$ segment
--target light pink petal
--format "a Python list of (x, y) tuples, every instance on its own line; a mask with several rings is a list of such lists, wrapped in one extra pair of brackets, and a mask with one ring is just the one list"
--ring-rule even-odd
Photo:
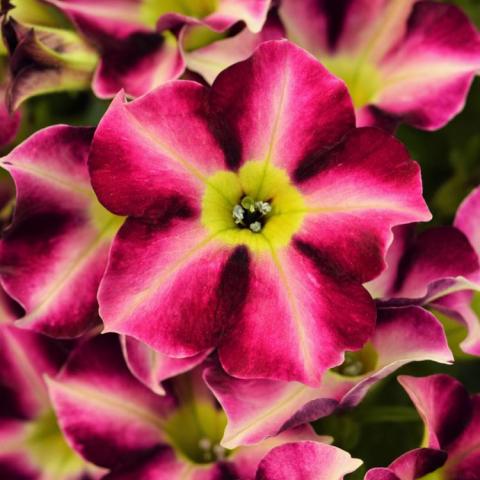
[(344, 270), (346, 274), (363, 282), (370, 280), (379, 274), (385, 267), (384, 258), (392, 239), (391, 228), (396, 225), (431, 219), (423, 197), (419, 166), (411, 160), (404, 146), (390, 135), (374, 128), (361, 128), (351, 132), (330, 151), (320, 152), (309, 161), (302, 164), (294, 173), (294, 179), (306, 198), (307, 212), (302, 228), (297, 235), (298, 239), (311, 245), (331, 260), (334, 265)]
[(363, 480), (417, 480), (434, 471), (441, 467), (445, 462), (447, 456), (446, 452), (440, 450), (425, 448), (420, 448), (409, 451), (398, 458), (387, 468), (374, 468), (369, 470)]
[(121, 340), (123, 353), (127, 364), (132, 374), (140, 381), (156, 393), (162, 395), (166, 393), (161, 384), (162, 381), (188, 371), (199, 365), (204, 360), (209, 351), (191, 357), (181, 358), (168, 357), (150, 348), (144, 343), (137, 340), (132, 337), (124, 336)]
[(473, 411), (473, 405), (468, 393), (462, 384), (454, 378), (444, 374), (439, 374), (426, 377), (399, 376), (399, 381), (410, 397), (424, 422), (427, 434), (428, 447), (433, 448), (448, 449), (470, 422)]
[[(190, 51), (184, 51), (183, 54), (188, 68), (202, 75), (207, 82), (212, 84), (218, 75), (228, 67), (236, 63), (247, 59), (262, 42), (279, 39), (283, 38), (283, 28), (276, 16), (272, 15), (259, 33), (253, 33), (247, 29), (242, 30), (239, 34), (214, 42), (206, 46)], [(184, 34), (187, 38), (189, 30), (187, 29)]]
[(209, 351), (222, 339), (230, 324), (240, 312), (248, 279), (248, 254), (245, 247), (232, 248), (219, 242), (193, 218), (175, 218), (165, 222), (147, 223), (130, 218), (121, 229), (114, 242), (107, 270), (99, 291), (100, 313), (107, 330), (132, 336), (168, 356), (189, 357)]
[(46, 386), (43, 379), (44, 375), (55, 375), (65, 360), (66, 355), (57, 344), (50, 339), (36, 333), (22, 330), (12, 326), (0, 325), (0, 385), (2, 389), (2, 408), (10, 404), (17, 416), (32, 419), (44, 413), (50, 407)]
[(110, 210), (118, 214), (158, 218), (172, 210), (197, 213), (206, 178), (217, 170), (226, 168), (224, 155), (213, 133), (213, 117), (208, 116), (207, 100), (208, 89), (194, 82), (183, 81), (170, 83), (130, 103), (125, 103), (122, 95), (117, 96), (102, 119), (95, 133), (89, 163), (93, 186), (101, 202)]
[(218, 76), (213, 85), (212, 99), (214, 111), (230, 125), (233, 137), (237, 140), (242, 162), (254, 159), (264, 160), (293, 173), (299, 164), (320, 150), (327, 148), (338, 142), (347, 131), (354, 127), (354, 114), (350, 98), (343, 82), (334, 77), (306, 52), (286, 41), (272, 41), (261, 44), (251, 58), (231, 67)]
[(273, 251), (254, 256), (249, 266), (248, 295), (242, 308), (242, 316), (231, 327), (219, 348), (219, 358), (226, 371), (237, 378), (266, 378), (290, 381), (299, 381), (317, 387), (325, 370), (341, 363), (344, 350), (358, 350), (366, 341), (374, 330), (375, 308), (369, 295), (361, 286), (340, 275), (333, 269), (329, 259), (307, 244), (298, 241), (282, 251)]
[[(230, 449), (242, 444), (251, 444), (278, 433), (286, 428), (326, 416), (339, 406), (346, 408), (354, 407), (362, 400), (370, 387), (402, 366), (413, 361), (430, 360), (448, 364), (453, 361), (442, 326), (432, 314), (418, 307), (379, 309), (376, 329), (371, 340), (374, 349), (378, 357), (373, 370), (356, 377), (346, 377), (333, 372), (327, 372), (319, 388), (312, 388), (298, 383), (269, 380), (242, 380), (231, 377), (217, 367), (207, 369), (205, 379), (229, 417), (222, 444)], [(405, 342), (398, 342), (399, 335), (403, 337)]]
[(218, 0), (215, 11), (203, 18), (197, 18), (177, 13), (168, 13), (160, 17), (157, 23), (157, 28), (160, 32), (165, 29), (178, 27), (184, 24), (204, 26), (218, 32), (222, 32), (228, 29), (238, 22), (243, 21), (248, 29), (255, 34), (260, 32), (266, 20), (268, 11), (272, 0)]
[(466, 326), (468, 332), (466, 337), (460, 345), (463, 351), (472, 355), (480, 356), (480, 322), (477, 314), (472, 306), (474, 291), (464, 290), (447, 295), (437, 299), (431, 303), (432, 308), (436, 309), (451, 318)]
[(78, 336), (97, 323), (97, 304), (96, 295), (100, 279), (104, 271), (111, 239), (122, 220), (106, 212), (98, 203), (90, 185), (86, 163), (92, 133), (91, 129), (55, 126), (36, 133), (1, 160), (1, 165), (13, 175), (17, 190), (17, 202), (12, 225), (5, 231), (0, 250), (0, 260), (2, 264), (2, 281), (5, 289), (27, 312), (16, 324), (57, 337), (71, 337)]
[(392, 229), (393, 239), (388, 249), (385, 257), (385, 261), (387, 266), (385, 270), (377, 277), (373, 280), (367, 283), (365, 286), (374, 299), (391, 297), (391, 292), (394, 291), (396, 281), (397, 281), (399, 265), (407, 249), (411, 244), (414, 239), (416, 225), (413, 223), (395, 227)]
[(444, 125), (463, 108), (470, 85), (480, 66), (480, 36), (466, 15), (457, 7), (432, 1), (421, 1), (416, 4), (409, 19), (405, 35), (381, 62), (380, 69), (383, 80), (381, 91), (375, 101), (376, 105), (389, 113), (403, 118), (409, 123), (417, 127), (430, 130), (438, 129)]
[(359, 460), (352, 458), (348, 453), (338, 448), (320, 443), (311, 442), (307, 441), (287, 444), (275, 448), (262, 460), (257, 471), (256, 480), (342, 480), (344, 476), (354, 471), (363, 463)]
[(81, 456), (95, 464), (109, 468), (120, 466), (140, 459), (153, 448), (164, 444), (162, 428), (165, 416), (173, 407), (172, 397), (156, 395), (133, 377), (124, 362), (118, 337), (111, 335), (101, 335), (83, 343), (72, 354), (66, 366), (57, 377), (48, 379), (49, 392), (60, 425), (68, 442)]
[[(454, 225), (465, 234), (480, 259), (480, 187), (478, 187), (472, 191), (462, 203), (459, 208), (456, 215)], [(480, 285), (480, 272), (477, 271), (468, 276), (474, 281)]]

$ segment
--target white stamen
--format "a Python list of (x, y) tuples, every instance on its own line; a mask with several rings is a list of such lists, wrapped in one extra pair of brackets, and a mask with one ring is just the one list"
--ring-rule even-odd
[(262, 228), (262, 224), (258, 221), (251, 223), (249, 227), (251, 231), (255, 232), (256, 233), (260, 232)]
[(243, 220), (244, 216), (244, 210), (242, 206), (237, 204), (238, 205), (235, 205), (233, 209), (232, 214), (234, 221), (235, 224), (241, 224)]
[(265, 215), (270, 212), (271, 212), (272, 208), (270, 204), (268, 202), (258, 201), (254, 203), (256, 204), (255, 205), (256, 209), (264, 215)]

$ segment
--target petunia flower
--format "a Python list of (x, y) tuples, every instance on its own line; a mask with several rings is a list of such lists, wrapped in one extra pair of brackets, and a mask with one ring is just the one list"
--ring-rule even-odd
[[(4, 43), (8, 54), (9, 79), (6, 100), (9, 111), (15, 111), (22, 102), (33, 96), (53, 92), (85, 89), (90, 87), (91, 78), (98, 60), (96, 52), (77, 34), (66, 26), (60, 19), (56, 20), (55, 16), (48, 22), (50, 14), (61, 15), (49, 6), (41, 3), (41, 13), (35, 16), (35, 10), (31, 11), (39, 2), (33, 1), (30, 8), (20, 8), (16, 5), (12, 5), (8, 2), (2, 2), (2, 31)], [(45, 7), (53, 11), (44, 12)]]
[[(225, 423), (224, 414), (202, 380), (202, 368), (175, 378), (169, 382), (167, 396), (156, 395), (133, 377), (125, 365), (117, 335), (100, 335), (83, 343), (74, 351), (64, 369), (54, 378), (48, 379), (49, 389), (61, 427), (70, 444), (86, 459), (111, 471), (104, 480), (165, 479), (179, 478), (201, 480), (212, 480), (220, 478), (235, 478), (240, 480), (302, 478), (301, 473), (305, 468), (310, 469), (315, 479), (335, 480), (356, 469), (362, 463), (341, 450), (318, 442), (324, 439), (315, 434), (310, 426), (299, 427), (253, 447), (242, 447), (229, 451), (218, 445)], [(288, 478), (292, 454), (296, 454), (300, 463), (297, 473)]]
[[(364, 480), (414, 480), (420, 478), (427, 480), (476, 480), (480, 479), (480, 451), (479, 447), (480, 439), (480, 398), (477, 394), (470, 396), (462, 384), (457, 380), (447, 375), (439, 374), (420, 378), (405, 376), (398, 377), (400, 382), (410, 397), (425, 424), (425, 433), (424, 442), (426, 449), (415, 450), (406, 454), (387, 468), (376, 468), (368, 472)], [(404, 463), (411, 456), (418, 458), (415, 464), (418, 469), (416, 475), (412, 475), (413, 469), (404, 470), (410, 472), (402, 475), (398, 465)]]
[[(434, 130), (442, 127), (463, 108), (470, 85), (480, 66), (480, 35), (465, 14), (457, 7), (436, 1), (400, 0), (356, 0), (345, 2), (330, 0), (282, 0), (278, 11), (288, 39), (309, 51), (331, 71), (346, 82), (357, 111), (359, 125), (378, 125), (391, 130), (401, 121), (422, 129)], [(230, 64), (226, 55), (232, 51), (244, 51), (248, 46), (239, 36), (231, 39), (221, 40), (186, 55), (188, 66), (211, 80), (224, 68)], [(261, 37), (257, 35), (250, 43), (253, 49)]]
[(113, 213), (129, 217), (115, 238), (107, 270), (99, 290), (100, 313), (107, 330), (135, 337), (167, 356), (190, 357), (217, 348), (221, 364), (228, 373), (240, 378), (268, 378), (300, 381), (317, 387), (325, 370), (342, 363), (345, 350), (359, 350), (374, 331), (375, 305), (361, 284), (381, 273), (393, 225), (431, 218), (421, 195), (419, 170), (399, 141), (375, 128), (354, 129), (354, 112), (344, 83), (329, 74), (312, 56), (285, 41), (264, 43), (250, 59), (225, 71), (210, 88), (189, 81), (174, 81), (128, 104), (121, 95), (115, 99), (96, 130), (89, 161), (93, 186), (101, 203)]
[(0, 161), (0, 166), (9, 171), (15, 182), (17, 193), (16, 206), (12, 223), (4, 232), (0, 245), (1, 282), (7, 293), (24, 308), (26, 314), (16, 321), (16, 325), (61, 338), (74, 337), (80, 335), (98, 323), (98, 308), (96, 296), (100, 279), (104, 271), (111, 241), (123, 220), (109, 213), (98, 202), (91, 187), (86, 163), (93, 129), (55, 126), (37, 132)]
[(265, 438), (276, 435), (286, 429), (327, 416), (336, 410), (348, 409), (357, 406), (372, 386), (408, 362), (428, 360), (444, 363), (450, 363), (454, 360), (448, 348), (442, 326), (434, 316), (419, 307), (405, 307), (403, 308), (385, 308), (378, 311), (377, 326), (371, 339), (361, 351), (348, 353), (345, 361), (341, 366), (327, 372), (320, 386), (313, 388), (294, 382), (285, 382), (270, 380), (243, 380), (233, 378), (225, 373), (218, 366), (207, 368), (205, 379), (227, 414), (228, 422), (221, 444), (227, 448), (255, 443)]
[(47, 389), (43, 379), (43, 375), (55, 375), (65, 360), (65, 351), (51, 340), (33, 332), (24, 331), (12, 326), (0, 325), (0, 390), (1, 394), (0, 413), (0, 478), (7, 480), (92, 480), (100, 478), (100, 469), (86, 462), (67, 445), (58, 426), (48, 395)]
[(167, 1), (160, 2), (153, 0), (109, 0), (100, 3), (94, 0), (47, 0), (50, 4), (55, 5), (69, 17), (83, 34), (99, 51), (101, 60), (95, 74), (92, 87), (96, 95), (102, 98), (113, 97), (122, 87), (129, 96), (138, 96), (167, 81), (180, 76), (185, 71), (185, 63), (178, 44), (178, 37), (183, 35), (183, 27), (190, 25), (204, 28), (211, 32), (224, 32), (238, 22), (244, 22), (249, 30), (253, 32), (260, 31), (265, 21), (271, 0), (197, 0)]

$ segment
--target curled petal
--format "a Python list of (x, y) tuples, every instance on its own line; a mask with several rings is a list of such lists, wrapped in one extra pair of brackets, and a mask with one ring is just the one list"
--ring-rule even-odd
[(417, 409), (424, 422), (428, 436), (427, 442), (430, 448), (447, 449), (457, 438), (471, 421), (474, 410), (469, 394), (459, 381), (447, 375), (438, 374), (420, 378), (407, 376), (400, 376), (399, 381), (406, 391)]
[[(461, 204), (457, 212), (454, 225), (464, 233), (477, 253), (477, 255), (480, 259), (480, 191), (480, 187), (475, 188)], [(472, 274), (468, 277), (480, 285), (480, 271), (470, 273)]]
[(25, 309), (26, 315), (16, 322), (20, 326), (58, 337), (76, 337), (98, 322), (96, 293), (100, 279), (104, 271), (111, 239), (123, 219), (110, 214), (99, 205), (91, 188), (86, 163), (92, 133), (91, 129), (56, 126), (39, 131), (1, 160), (1, 165), (11, 173), (17, 187), (17, 203), (12, 224), (5, 233), (0, 249), (0, 257), (3, 268), (2, 281), (6, 291)]
[(7, 101), (10, 111), (17, 109), (19, 105), (30, 97), (51, 92), (65, 90), (81, 90), (89, 87), (97, 59), (95, 52), (77, 35), (70, 31), (44, 27), (31, 28), (26, 25), (22, 25), (11, 17), (2, 26), (4, 36), (7, 40), (10, 57), (9, 62), (11, 77), (7, 94)]
[(134, 376), (157, 394), (164, 395), (165, 391), (161, 384), (162, 381), (180, 374), (192, 369), (201, 363), (206, 357), (209, 351), (192, 357), (180, 358), (169, 357), (158, 352), (152, 349), (145, 344), (131, 337), (126, 336), (121, 338), (122, 344), (122, 348), (125, 360), (131, 372)]
[(447, 458), (447, 453), (440, 450), (425, 448), (419, 448), (406, 453), (397, 459), (387, 468), (374, 468), (369, 470), (363, 480), (416, 480), (422, 478), (426, 475), (435, 471), (443, 465)]
[(274, 448), (260, 463), (256, 476), (256, 480), (343, 480), (344, 476), (354, 471), (363, 463), (359, 460), (352, 458), (348, 453), (338, 448), (320, 443), (316, 443), (307, 441), (287, 444)]

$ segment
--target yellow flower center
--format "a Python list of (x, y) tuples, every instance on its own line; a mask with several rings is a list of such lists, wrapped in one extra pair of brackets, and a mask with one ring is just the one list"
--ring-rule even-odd
[(286, 246), (301, 226), (305, 213), (305, 202), (299, 191), (292, 185), (286, 172), (263, 161), (249, 161), (236, 173), (229, 171), (220, 171), (208, 178), (207, 184), (202, 203), (202, 223), (213, 235), (217, 235), (220, 240), (230, 245), (246, 245), (254, 251), (259, 251)]

